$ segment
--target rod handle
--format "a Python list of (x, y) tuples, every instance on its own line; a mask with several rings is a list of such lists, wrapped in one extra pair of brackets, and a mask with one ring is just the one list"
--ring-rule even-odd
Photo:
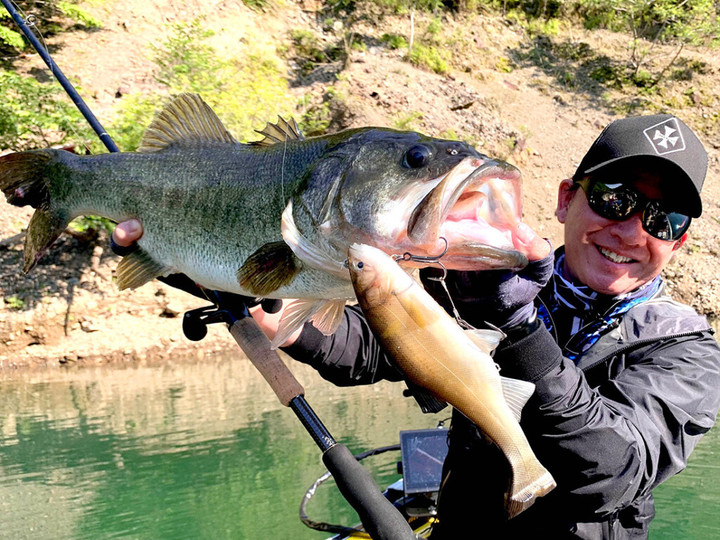
[(235, 321), (230, 327), (230, 332), (245, 354), (269, 384), (283, 405), (288, 406), (295, 397), (304, 395), (304, 389), (281, 359), (276, 351), (272, 349), (269, 340), (251, 316), (247, 316)]
[(322, 457), (324, 463), (334, 478), (339, 490), (359, 515), (364, 528), (373, 540), (418, 540), (408, 523), (397, 508), (383, 495), (379, 487), (368, 471), (364, 468), (344, 445), (336, 444), (325, 452)]

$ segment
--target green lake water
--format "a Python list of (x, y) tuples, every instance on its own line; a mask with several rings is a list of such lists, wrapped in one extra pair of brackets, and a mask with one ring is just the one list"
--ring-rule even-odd
[[(77, 368), (4, 374), (0, 384), (0, 539), (22, 539), (323, 539), (329, 535), (306, 528), (297, 517), (302, 494), (323, 471), (318, 448), (290, 410), (281, 406), (254, 368), (240, 357), (152, 366)], [(307, 367), (293, 363), (292, 370), (305, 386), (307, 400), (335, 438), (355, 452), (397, 443), (399, 430), (432, 427), (449, 414), (422, 415), (412, 400), (402, 397), (402, 385), (383, 383), (368, 387), (341, 389), (328, 384)], [(715, 455), (720, 446), (716, 431), (709, 434), (697, 449), (687, 470), (657, 491), (658, 509), (651, 539), (707, 539), (720, 537), (720, 518), (715, 510), (720, 502), (720, 472)], [(321, 486), (307, 509), (312, 519), (351, 525), (358, 519), (331, 482)], [(397, 451), (364, 460), (382, 486), (396, 480)]]

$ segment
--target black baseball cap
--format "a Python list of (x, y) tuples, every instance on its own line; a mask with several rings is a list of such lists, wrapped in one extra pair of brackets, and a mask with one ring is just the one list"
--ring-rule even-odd
[(620, 169), (640, 163), (654, 166), (654, 170), (662, 171), (661, 175), (666, 186), (670, 186), (679, 199), (683, 212), (693, 217), (699, 217), (702, 212), (702, 204), (700, 194), (706, 175), (708, 164), (708, 158), (704, 146), (688, 126), (675, 116), (667, 114), (632, 117), (616, 120), (607, 126), (586, 153), (572, 179), (577, 181), (601, 169)]

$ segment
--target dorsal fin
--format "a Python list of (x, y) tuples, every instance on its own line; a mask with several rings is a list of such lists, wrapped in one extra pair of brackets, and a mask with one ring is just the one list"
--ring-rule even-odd
[(172, 100), (155, 118), (145, 133), (137, 152), (153, 152), (161, 150), (175, 143), (183, 141), (212, 141), (224, 143), (236, 143), (234, 139), (211, 108), (196, 94), (183, 93)]
[(277, 143), (293, 140), (302, 140), (304, 138), (297, 124), (293, 118), (290, 118), (290, 122), (285, 121), (281, 116), (278, 116), (278, 122), (275, 124), (267, 123), (264, 129), (255, 131), (265, 137), (259, 141), (254, 141), (248, 144), (256, 146), (270, 146)]

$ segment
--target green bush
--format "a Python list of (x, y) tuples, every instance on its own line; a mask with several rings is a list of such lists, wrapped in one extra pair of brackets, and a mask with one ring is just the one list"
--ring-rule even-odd
[(282, 67), (277, 58), (249, 50), (242, 58), (235, 60), (219, 58), (215, 50), (206, 40), (214, 34), (202, 27), (202, 19), (197, 19), (191, 22), (171, 25), (172, 34), (163, 42), (153, 47), (158, 68), (155, 78), (167, 88), (166, 96), (153, 96), (133, 95), (124, 99), (113, 126), (119, 146), (125, 150), (136, 149), (141, 140), (142, 134), (168, 97), (185, 92), (197, 93), (210, 105), (231, 133), (240, 140), (256, 140), (258, 136), (255, 130), (263, 127), (267, 121), (275, 121), (278, 114), (289, 119), (294, 111), (294, 102), (288, 92), (288, 84)]
[(397, 115), (393, 122), (393, 128), (404, 131), (413, 130), (417, 130), (417, 122), (423, 119), (423, 113), (415, 111), (409, 111), (411, 112), (404, 113)]
[(381, 36), (380, 41), (384, 44), (391, 49), (395, 49), (408, 48), (408, 42), (405, 37), (399, 34), (390, 34), (386, 33)]
[[(89, 29), (102, 28), (102, 22), (80, 6), (78, 0), (29, 0), (22, 3), (20, 15), (24, 16), (30, 14), (34, 15), (39, 28), (45, 37), (52, 35), (72, 25), (79, 25)], [(0, 50), (19, 52), (26, 48), (25, 39), (4, 7), (0, 7)]]
[(245, 5), (250, 8), (256, 10), (264, 10), (268, 5), (268, 0), (242, 0)]
[[(25, 48), (25, 43), (22, 33), (5, 26), (0, 26), (0, 43), (12, 49), (21, 50)], [(8, 17), (7, 12), (4, 12)]]
[(70, 20), (80, 24), (85, 27), (93, 29), (102, 28), (102, 22), (98, 19), (89, 14), (86, 10), (77, 5), (77, 1), (57, 1), (57, 6), (64, 16), (68, 17)]
[(140, 145), (144, 132), (163, 104), (163, 97), (150, 98), (137, 93), (123, 98), (116, 111), (116, 119), (111, 123), (110, 132), (119, 149), (126, 152), (136, 150)]
[(19, 151), (38, 146), (51, 146), (95, 139), (91, 129), (77, 109), (65, 95), (60, 86), (54, 83), (41, 83), (31, 77), (25, 77), (13, 72), (0, 70), (0, 86), (3, 96), (0, 102), (0, 148)]
[(437, 47), (420, 44), (415, 44), (408, 55), (408, 60), (416, 66), (428, 68), (439, 74), (446, 74), (449, 70), (449, 61), (447, 52), (437, 48)]

